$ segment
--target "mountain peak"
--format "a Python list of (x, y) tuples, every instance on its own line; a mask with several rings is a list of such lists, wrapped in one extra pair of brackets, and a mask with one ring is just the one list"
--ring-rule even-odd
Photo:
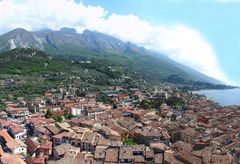
[(53, 30), (47, 27), (46, 28), (42, 28), (37, 31), (39, 32), (52, 32)]
[(88, 30), (90, 29), (85, 29), (82, 34), (83, 36), (87, 36), (92, 35), (101, 34), (101, 33), (94, 31)]
[(23, 28), (15, 28), (17, 29), (13, 29), (12, 32), (17, 33), (29, 32), (25, 29)]
[(60, 29), (61, 32), (70, 33), (77, 33), (76, 29), (74, 28), (64, 27)]

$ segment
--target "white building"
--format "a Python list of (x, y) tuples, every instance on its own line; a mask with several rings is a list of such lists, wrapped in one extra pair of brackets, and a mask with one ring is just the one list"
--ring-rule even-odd
[(15, 140), (12, 141), (14, 142), (10, 142), (6, 144), (9, 149), (10, 149), (13, 154), (20, 154), (24, 156), (27, 155), (27, 148), (26, 144), (24, 144), (21, 140), (17, 139)]
[(73, 116), (78, 116), (82, 114), (84, 109), (80, 107), (72, 107), (71, 110), (71, 114), (75, 115)]
[(24, 142), (18, 139), (14, 140), (5, 130), (0, 130), (0, 140), (1, 144), (6, 145), (6, 146), (9, 150), (11, 152), (14, 154), (19, 154), (23, 156), (26, 156), (27, 154), (27, 148), (26, 144), (22, 143)]
[(9, 126), (8, 127), (8, 131), (13, 138), (16, 139), (24, 140), (27, 136), (27, 130), (23, 127), (20, 125), (13, 123)]

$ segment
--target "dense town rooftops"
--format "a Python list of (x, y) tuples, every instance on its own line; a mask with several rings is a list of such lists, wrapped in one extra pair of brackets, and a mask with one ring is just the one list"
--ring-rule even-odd
[[(113, 100), (113, 106), (98, 102), (93, 98), (79, 98), (75, 96), (64, 96), (55, 92), (38, 98), (27, 105), (21, 104), (22, 98), (17, 101), (6, 103), (6, 112), (1, 112), (5, 116), (0, 119), (0, 134), (2, 141), (2, 154), (7, 153), (4, 144), (11, 150), (21, 148), (27, 149), (27, 153), (34, 156), (29, 158), (23, 157), (27, 163), (88, 163), (119, 163), (117, 162), (153, 163), (192, 163), (193, 160), (196, 163), (230, 163), (238, 160), (240, 156), (239, 136), (240, 130), (239, 107), (216, 107), (213, 102), (206, 100), (206, 98), (201, 98), (169, 88), (163, 87), (164, 97), (167, 91), (167, 98), (176, 97), (181, 98), (185, 103), (181, 107), (169, 104), (168, 100), (164, 103), (154, 104), (156, 109), (143, 109), (141, 101), (146, 99), (149, 103), (158, 99), (160, 95), (149, 92), (133, 91), (124, 94), (120, 91), (108, 94)], [(45, 111), (38, 111), (34, 114), (30, 114), (25, 116), (21, 119), (13, 117), (4, 117), (12, 110), (45, 109), (50, 111), (51, 115), (45, 117)], [(28, 138), (23, 138), (24, 143), (18, 139), (14, 139), (14, 134), (20, 135), (23, 132), (27, 132)], [(61, 116), (61, 121), (55, 118)], [(75, 113), (72, 112), (73, 108)]]

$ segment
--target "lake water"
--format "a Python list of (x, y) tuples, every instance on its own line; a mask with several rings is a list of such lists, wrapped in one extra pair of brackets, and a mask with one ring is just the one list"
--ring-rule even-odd
[(237, 89), (218, 90), (207, 90), (195, 91), (192, 93), (196, 93), (201, 95), (204, 94), (207, 98), (212, 100), (218, 103), (223, 106), (232, 105), (240, 105), (240, 88), (235, 88)]

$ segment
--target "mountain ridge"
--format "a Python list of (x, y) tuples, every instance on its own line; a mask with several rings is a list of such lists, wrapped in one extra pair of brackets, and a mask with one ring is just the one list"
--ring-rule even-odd
[[(96, 60), (101, 59), (107, 59), (125, 60), (121, 64), (126, 65), (134, 70), (142, 72), (149, 76), (155, 76), (159, 80), (163, 80), (173, 82), (181, 82), (198, 81), (218, 84), (222, 83), (220, 81), (207, 76), (193, 69), (176, 62), (165, 55), (147, 50), (147, 49), (138, 46), (130, 42), (124, 42), (119, 39), (113, 37), (96, 31), (85, 30), (82, 34), (76, 33), (74, 29), (65, 27), (58, 31), (47, 30), (39, 31), (28, 31), (22, 28), (18, 28), (0, 36), (0, 52), (7, 51), (16, 48), (31, 48), (41, 50), (46, 52), (63, 58), (76, 59), (92, 59)], [(138, 66), (141, 68), (133, 68)]]

